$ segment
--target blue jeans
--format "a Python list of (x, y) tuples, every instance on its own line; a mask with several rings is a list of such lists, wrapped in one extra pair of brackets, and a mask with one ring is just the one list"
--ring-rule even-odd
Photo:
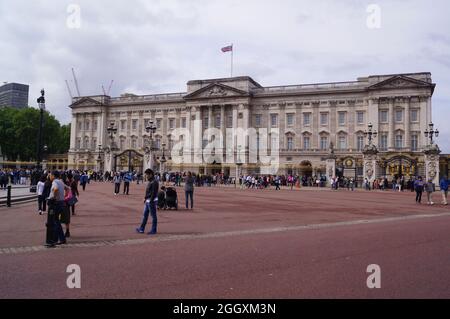
[(65, 201), (58, 201), (55, 203), (54, 210), (55, 214), (54, 221), (54, 239), (56, 243), (58, 241), (63, 242), (66, 240), (62, 226), (60, 220), (63, 213), (65, 203), (63, 202)]
[(146, 202), (145, 204), (142, 223), (140, 227), (141, 230), (144, 231), (148, 220), (149, 214), (149, 212), (152, 218), (152, 226), (151, 231), (152, 233), (156, 233), (157, 229), (157, 221), (156, 206), (156, 202), (152, 201), (148, 203)]
[(193, 191), (185, 191), (186, 205), (186, 209), (188, 209), (189, 205), (188, 206), (189, 202), (189, 198), (190, 196), (191, 206), (191, 210), (193, 207)]

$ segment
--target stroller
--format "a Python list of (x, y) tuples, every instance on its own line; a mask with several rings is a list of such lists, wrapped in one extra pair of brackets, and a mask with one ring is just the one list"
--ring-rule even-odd
[(171, 187), (167, 187), (165, 192), (166, 194), (164, 202), (165, 203), (164, 208), (165, 209), (175, 208), (175, 210), (178, 210), (178, 201), (177, 192), (175, 188)]

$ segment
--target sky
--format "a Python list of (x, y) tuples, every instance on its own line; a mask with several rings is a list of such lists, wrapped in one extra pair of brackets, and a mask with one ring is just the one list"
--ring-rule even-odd
[(0, 82), (18, 82), (30, 85), (29, 104), (36, 108), (41, 88), (46, 88), (46, 108), (64, 124), (71, 121), (70, 96), (65, 83), (67, 79), (73, 95), (77, 95), (71, 71), (75, 70), (81, 95), (102, 95), (102, 85), (107, 89), (113, 79), (110, 96), (118, 96), (123, 93), (146, 94), (185, 92), (188, 80), (226, 77), (230, 75), (230, 53), (222, 53), (220, 48), (234, 44), (234, 76), (249, 75), (263, 86), (342, 81), (352, 81), (359, 77), (377, 74), (431, 72), (433, 81), (437, 84), (433, 99), (433, 121), (441, 133), (437, 141), (443, 151), (450, 154), (450, 129), (449, 123), (450, 92), (450, 0), (421, 1), (391, 0), (387, 1), (329, 0), (302, 1), (298, 0), (188, 0), (129, 0), (125, 1), (83, 0), (0, 0)]

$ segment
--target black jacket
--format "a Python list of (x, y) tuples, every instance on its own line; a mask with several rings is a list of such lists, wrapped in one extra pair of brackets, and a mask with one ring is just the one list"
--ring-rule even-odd
[(148, 182), (146, 189), (145, 200), (149, 199), (152, 201), (154, 201), (156, 197), (157, 199), (158, 193), (159, 185), (158, 181), (154, 178)]

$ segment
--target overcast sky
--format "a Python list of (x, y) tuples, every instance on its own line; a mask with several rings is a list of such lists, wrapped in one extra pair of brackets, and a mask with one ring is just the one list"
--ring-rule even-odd
[[(433, 80), (437, 85), (433, 99), (433, 120), (442, 133), (438, 141), (443, 151), (450, 153), (450, 133), (448, 110), (450, 104), (450, 1), (404, 1), (400, 0), (374, 1), (341, 0), (337, 1), (263, 0), (179, 0), (76, 1), (52, 0), (0, 0), (0, 82), (16, 82), (30, 84), (30, 105), (35, 106), (41, 88), (45, 87), (47, 107), (63, 123), (70, 122), (70, 98), (64, 81), (69, 79), (72, 92), (76, 95), (70, 68), (75, 67), (81, 95), (102, 94), (102, 84), (107, 88), (112, 79), (111, 96), (117, 96), (125, 92), (142, 94), (185, 92), (187, 80), (230, 76), (230, 55), (219, 50), (224, 46), (234, 43), (234, 75), (248, 75), (264, 86), (354, 80), (358, 77), (374, 74), (406, 73), (427, 71), (432, 73)], [(376, 4), (381, 11), (378, 25), (377, 14), (370, 4)], [(78, 21), (76, 7), (80, 8)]]

